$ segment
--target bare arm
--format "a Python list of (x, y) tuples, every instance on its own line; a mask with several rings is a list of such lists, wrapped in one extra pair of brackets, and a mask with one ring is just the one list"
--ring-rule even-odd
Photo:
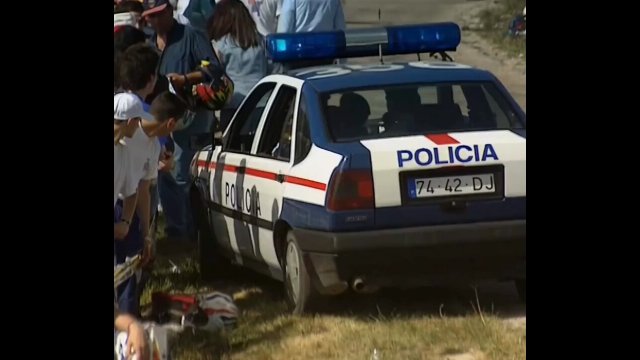
[(124, 199), (123, 204), (123, 214), (122, 219), (123, 219), (130, 223), (131, 222), (136, 208), (137, 202), (137, 198), (138, 194), (136, 193)]
[(135, 193), (124, 199), (123, 204), (123, 213), (121, 217), (122, 221), (114, 225), (114, 237), (117, 239), (124, 239), (129, 231), (129, 226), (132, 220), (134, 213), (136, 209), (137, 199), (137, 193)]

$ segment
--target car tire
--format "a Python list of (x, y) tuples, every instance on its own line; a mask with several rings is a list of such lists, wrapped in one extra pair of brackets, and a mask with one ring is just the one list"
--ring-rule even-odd
[(287, 232), (287, 239), (282, 259), (283, 269), (284, 284), (286, 299), (289, 308), (293, 314), (302, 314), (310, 311), (313, 307), (319, 295), (314, 289), (303, 257), (297, 241), (292, 231)]
[(521, 301), (526, 303), (526, 279), (517, 279), (519, 280), (515, 280), (515, 283), (518, 294)]
[(211, 228), (206, 210), (201, 203), (193, 208), (196, 219), (196, 236), (198, 255), (197, 255), (200, 272), (200, 276), (202, 280), (215, 280), (223, 278), (229, 275), (231, 264), (224, 256), (217, 245), (217, 240), (214, 233)]

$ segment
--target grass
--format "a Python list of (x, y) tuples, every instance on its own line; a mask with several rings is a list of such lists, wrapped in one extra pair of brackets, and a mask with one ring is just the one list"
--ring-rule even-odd
[(483, 10), (479, 13), (480, 25), (479, 33), (488, 39), (511, 56), (518, 56), (521, 54), (526, 61), (526, 39), (523, 37), (512, 38), (507, 35), (509, 25), (515, 15), (521, 14), (526, 4), (526, 0), (498, 0), (495, 5)]
[[(177, 341), (172, 352), (173, 360), (228, 359), (369, 359), (374, 349), (385, 359), (524, 359), (526, 348), (525, 329), (509, 327), (498, 314), (487, 308), (482, 316), (474, 311), (476, 300), (460, 295), (453, 302), (445, 290), (413, 291), (397, 291), (370, 296), (347, 295), (332, 299), (327, 308), (314, 315), (294, 316), (287, 313), (280, 283), (239, 269), (235, 278), (216, 283), (207, 283), (199, 280), (197, 263), (192, 259), (190, 246), (170, 245), (160, 237), (156, 267), (142, 300), (143, 306), (149, 303), (152, 291), (171, 291), (179, 293), (197, 293), (215, 289), (233, 295), (241, 313), (237, 327), (226, 336), (215, 336), (205, 333), (184, 332)], [(174, 264), (180, 273), (172, 271)]]

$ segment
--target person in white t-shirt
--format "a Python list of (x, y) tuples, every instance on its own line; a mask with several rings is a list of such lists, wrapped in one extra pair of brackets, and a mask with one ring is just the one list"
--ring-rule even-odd
[(207, 20), (212, 14), (214, 10), (209, 0), (169, 0), (169, 2), (172, 6), (174, 10), (174, 18), (181, 22), (178, 18), (188, 19), (189, 25), (198, 30), (206, 32), (206, 24)]
[[(141, 204), (140, 193), (146, 191), (148, 195), (151, 180), (157, 178), (160, 153), (160, 145), (158, 141), (158, 136), (168, 136), (181, 123), (187, 106), (175, 95), (167, 91), (157, 95), (151, 105), (149, 115), (144, 115), (137, 130), (131, 138), (126, 140), (126, 150), (131, 153), (138, 180), (138, 216), (133, 219), (131, 229), (127, 237), (122, 241), (115, 244), (116, 263), (121, 263), (129, 257), (142, 253), (142, 266), (149, 264), (153, 256), (153, 246), (154, 240), (149, 235), (148, 217), (144, 223), (143, 216), (149, 216), (150, 202), (148, 196), (145, 204)], [(119, 307), (125, 309), (127, 313), (137, 315), (139, 311), (139, 301), (144, 282), (134, 276), (117, 289)], [(141, 214), (146, 211), (146, 215)]]
[[(143, 99), (153, 90), (156, 80), (155, 71), (160, 55), (148, 45), (142, 43), (130, 46), (121, 54), (118, 60), (118, 77), (122, 91), (137, 101), (143, 109), (142, 118), (132, 137), (123, 141), (124, 148), (131, 160), (133, 177), (137, 187), (137, 202), (136, 211), (128, 224), (130, 228), (125, 238), (114, 243), (114, 251), (117, 264), (123, 263), (128, 258), (142, 253), (144, 266), (153, 257), (151, 252), (153, 241), (149, 236), (151, 205), (150, 183), (157, 177), (157, 168), (159, 157), (159, 143), (157, 138), (148, 135), (142, 127), (142, 123), (148, 123), (153, 121), (153, 117), (144, 111)], [(117, 290), (117, 300), (120, 308), (127, 313), (137, 316), (139, 312), (138, 277), (133, 277), (119, 286)]]
[(131, 138), (139, 127), (139, 123), (143, 113), (142, 105), (138, 98), (131, 94), (116, 94), (114, 97), (114, 209), (119, 193), (124, 197), (123, 206), (123, 213), (119, 216), (121, 220), (114, 224), (114, 237), (118, 239), (124, 238), (128, 232), (130, 223), (135, 211), (137, 196), (138, 179), (135, 174), (134, 166), (129, 153), (126, 149), (124, 143), (124, 138)]
[(174, 10), (173, 15), (174, 13), (174, 19), (179, 23), (185, 25), (191, 25), (191, 24), (188, 18), (183, 14), (185, 9), (185, 6), (189, 4), (188, 3), (184, 6), (180, 7), (180, 1), (176, 0), (169, 0), (169, 2)]
[[(151, 197), (150, 190), (151, 182), (157, 178), (158, 163), (160, 158), (160, 144), (157, 135), (149, 136), (149, 126), (153, 126), (155, 122), (151, 115), (146, 112), (142, 115), (142, 121), (139, 128), (131, 139), (124, 141), (129, 149), (139, 183), (137, 213), (139, 220), (139, 228), (140, 234), (145, 241), (152, 241), (149, 237), (149, 233), (151, 214)], [(159, 54), (149, 45), (142, 43), (130, 46), (119, 58), (119, 77), (122, 89), (138, 98), (142, 104), (144, 110), (147, 107), (143, 99), (153, 92), (156, 81), (156, 69), (159, 59)]]

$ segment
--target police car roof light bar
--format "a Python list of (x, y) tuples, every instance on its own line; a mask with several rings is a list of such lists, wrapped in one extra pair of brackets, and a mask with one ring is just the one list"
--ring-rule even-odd
[(327, 60), (341, 58), (407, 54), (455, 51), (461, 40), (461, 32), (458, 25), (451, 22), (430, 24), (395, 26), (382, 28), (354, 29), (343, 31), (269, 34), (266, 39), (266, 49), (267, 55), (273, 62), (284, 62), (314, 60)]

